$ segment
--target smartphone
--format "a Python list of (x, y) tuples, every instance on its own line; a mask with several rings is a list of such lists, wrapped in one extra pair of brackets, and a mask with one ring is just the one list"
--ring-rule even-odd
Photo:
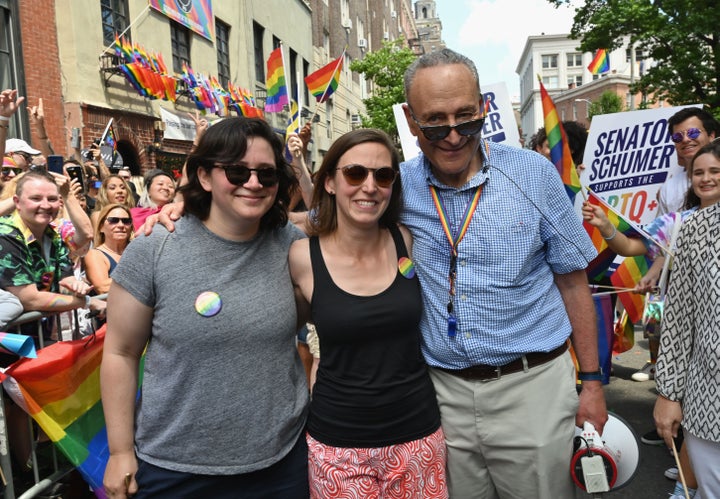
[(63, 156), (57, 155), (49, 155), (47, 161), (48, 171), (59, 174), (63, 175)]
[(83, 178), (82, 167), (77, 165), (72, 165), (67, 167), (67, 172), (70, 179), (77, 179), (84, 193), (85, 189)]

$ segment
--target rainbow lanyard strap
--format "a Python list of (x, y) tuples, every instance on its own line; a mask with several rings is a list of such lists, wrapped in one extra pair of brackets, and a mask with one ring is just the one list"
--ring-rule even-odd
[(447, 305), (448, 315), (448, 336), (452, 338), (456, 336), (457, 318), (454, 313), (454, 305), (455, 287), (457, 268), (458, 245), (464, 237), (474, 215), (483, 190), (484, 183), (477, 187), (473, 196), (466, 206), (462, 223), (456, 234), (452, 233), (447, 212), (437, 190), (434, 185), (429, 185), (430, 190), (434, 205), (439, 217), (442, 228), (450, 245), (451, 251), (449, 270), (449, 300)]

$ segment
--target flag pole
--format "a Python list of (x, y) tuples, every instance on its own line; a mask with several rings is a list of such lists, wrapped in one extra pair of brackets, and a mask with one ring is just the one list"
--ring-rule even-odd
[(302, 128), (302, 105), (303, 107), (301, 80), (301, 71), (296, 71), (297, 95), (298, 117), (298, 133)]
[[(340, 57), (338, 58), (338, 62), (332, 74), (332, 80), (337, 72), (340, 65), (344, 60), (344, 54), (346, 53), (347, 45), (346, 45), (343, 50)], [(325, 89), (319, 101), (317, 102), (321, 102), (324, 100), (330, 85), (328, 84)], [(318, 113), (319, 109), (317, 105), (315, 111), (310, 121), (312, 122)]]
[[(121, 37), (138, 21), (143, 14), (150, 9), (149, 3), (145, 7), (131, 23), (117, 36), (117, 40)], [(100, 57), (106, 53), (114, 44), (116, 42), (112, 42), (111, 44), (104, 48), (104, 49), (99, 56)]]

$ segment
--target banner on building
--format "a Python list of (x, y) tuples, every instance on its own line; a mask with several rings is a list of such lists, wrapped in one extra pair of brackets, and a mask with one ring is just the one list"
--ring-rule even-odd
[(212, 9), (211, 0), (149, 0), (149, 5), (153, 8), (175, 21), (183, 25), (209, 40), (214, 41), (214, 20)]
[[(483, 86), (483, 96), (487, 112), (482, 132), (483, 138), (496, 142), (500, 142), (513, 146), (520, 147), (520, 140), (517, 123), (510, 99), (506, 84), (502, 82)], [(420, 153), (416, 138), (410, 132), (401, 104), (392, 106), (405, 160), (409, 160)]]

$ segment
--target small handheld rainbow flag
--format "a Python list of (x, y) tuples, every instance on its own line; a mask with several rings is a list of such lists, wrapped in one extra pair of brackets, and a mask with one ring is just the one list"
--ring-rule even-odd
[(591, 62), (588, 66), (588, 70), (594, 75), (605, 73), (610, 70), (609, 61), (609, 56), (606, 49), (599, 49)]
[(299, 131), (300, 124), (299, 119), (299, 112), (297, 102), (291, 98), (290, 103), (290, 113), (286, 129), (285, 138), (285, 157), (288, 162), (292, 162), (292, 155), (289, 150), (287, 143), (289, 138), (291, 134), (300, 132)]
[(341, 55), (341, 56), (309, 75), (304, 80), (310, 92), (316, 99), (318, 103), (325, 102), (335, 91), (339, 84), (340, 74), (342, 69), (345, 51)]
[[(610, 277), (611, 285), (621, 288), (633, 288), (647, 272), (652, 263), (652, 261), (644, 255), (632, 257), (626, 257)], [(619, 293), (618, 297), (627, 312), (630, 322), (634, 323), (638, 322), (642, 319), (644, 307), (644, 295), (631, 292)]]
[(558, 117), (558, 114), (552, 99), (546, 90), (539, 75), (538, 76), (544, 116), (544, 122), (552, 163), (556, 166), (571, 202), (574, 202), (576, 193), (581, 190), (581, 186), (574, 162), (573, 161), (566, 133)]
[(288, 104), (288, 97), (282, 51), (281, 46), (272, 51), (267, 61), (267, 70), (266, 81), (267, 97), (265, 107), (265, 112), (279, 112), (283, 110), (283, 106)]

